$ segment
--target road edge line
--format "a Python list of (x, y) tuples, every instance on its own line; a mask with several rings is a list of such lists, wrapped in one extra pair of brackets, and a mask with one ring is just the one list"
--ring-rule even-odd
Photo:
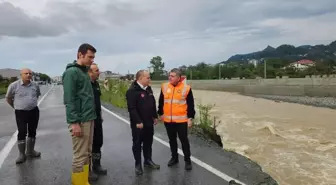
[[(195, 163), (200, 166), (217, 176), (221, 178), (227, 182), (234, 181), (237, 183), (239, 183), (242, 185), (247, 185), (237, 179), (231, 177), (224, 173), (220, 171), (208, 164), (193, 156), (191, 156), (191, 160)], [(124, 118), (120, 116), (108, 109), (103, 106), (101, 106), (103, 110), (109, 113), (120, 120), (130, 125), (130, 122)], [(155, 136), (154, 135), (154, 139), (165, 146), (169, 148), (169, 143)], [(184, 156), (182, 150), (178, 148), (178, 153), (183, 156)]]
[[(0, 152), (0, 170), (5, 160), (8, 156), (9, 154), (16, 142), (18, 131), (17, 129), (12, 136), (11, 137), (11, 138), (2, 149)], [(38, 102), (38, 107), (41, 103), (52, 89), (53, 89), (54, 86), (51, 86), (50, 88)]]

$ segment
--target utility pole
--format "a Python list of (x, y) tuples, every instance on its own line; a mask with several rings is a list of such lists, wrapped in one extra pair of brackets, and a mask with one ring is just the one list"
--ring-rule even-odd
[(219, 81), (221, 78), (221, 64), (219, 64)]
[(266, 70), (266, 60), (264, 60), (264, 79), (268, 78), (267, 77)]
[(190, 77), (192, 81), (192, 68), (190, 71)]

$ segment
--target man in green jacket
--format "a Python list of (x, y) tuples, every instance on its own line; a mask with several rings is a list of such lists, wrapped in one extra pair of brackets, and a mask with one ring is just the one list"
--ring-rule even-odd
[(72, 185), (89, 185), (89, 166), (91, 158), (93, 135), (93, 129), (94, 127), (93, 122), (96, 118), (94, 98), (91, 82), (88, 72), (89, 67), (94, 61), (96, 50), (93, 46), (85, 43), (79, 47), (77, 55), (77, 60), (67, 65), (62, 77), (63, 81), (64, 98), (64, 102), (66, 109), (66, 118), (72, 138), (73, 150), (72, 175)]

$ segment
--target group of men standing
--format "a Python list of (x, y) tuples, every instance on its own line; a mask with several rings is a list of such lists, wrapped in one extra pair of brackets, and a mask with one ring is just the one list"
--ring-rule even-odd
[(136, 80), (131, 85), (126, 94), (128, 111), (129, 110), (133, 141), (133, 146), (132, 148), (135, 160), (135, 171), (137, 175), (141, 175), (143, 171), (141, 160), (141, 148), (143, 143), (144, 166), (159, 170), (160, 165), (155, 164), (152, 159), (152, 147), (154, 131), (154, 127), (158, 122), (158, 118), (163, 121), (168, 135), (171, 153), (171, 158), (168, 162), (168, 166), (173, 166), (179, 162), (178, 151), (177, 136), (180, 139), (184, 155), (185, 167), (186, 170), (191, 170), (192, 168), (190, 147), (188, 137), (188, 127), (192, 127), (192, 121), (195, 115), (194, 100), (190, 86), (184, 84), (181, 80), (181, 70), (174, 68), (169, 72), (169, 82), (162, 84), (159, 100), (158, 111), (156, 108), (156, 101), (152, 89), (149, 85), (150, 81), (150, 76), (149, 71), (141, 70), (136, 73)]
[[(142, 150), (144, 158), (143, 166), (159, 170), (160, 166), (152, 161), (152, 148), (154, 132), (154, 126), (158, 123), (159, 119), (163, 121), (168, 135), (171, 153), (171, 158), (168, 162), (168, 166), (172, 166), (179, 163), (177, 137), (181, 140), (186, 170), (191, 170), (190, 147), (188, 137), (188, 127), (192, 127), (192, 122), (195, 115), (193, 95), (190, 86), (181, 81), (181, 71), (175, 68), (169, 72), (169, 82), (162, 84), (159, 100), (158, 111), (156, 108), (156, 101), (150, 83), (150, 76), (149, 71), (141, 70), (136, 73), (136, 79), (130, 86), (126, 94), (128, 108), (130, 119), (133, 141), (132, 149), (135, 161), (135, 173), (140, 176), (143, 172), (141, 156)], [(100, 97), (101, 93), (99, 84), (97, 81), (100, 73), (97, 64), (93, 63), (95, 57), (96, 49), (89, 44), (82, 44), (78, 49), (77, 58), (74, 62), (67, 65), (62, 77), (64, 95), (63, 97), (66, 110), (66, 119), (72, 139), (73, 160), (72, 161), (72, 185), (90, 185), (89, 181), (94, 181), (98, 179), (98, 175), (107, 175), (107, 170), (102, 167), (100, 162), (101, 158), (101, 148), (103, 144), (103, 130), (102, 125), (103, 121), (101, 107)], [(15, 110), (16, 119), (18, 130), (17, 142), (19, 151), (19, 156), (15, 163), (22, 163), (26, 160), (26, 156), (40, 157), (41, 153), (34, 150), (36, 134), (39, 118), (39, 112), (37, 101), (41, 93), (38, 85), (31, 81), (32, 75), (32, 71), (24, 68), (21, 72), (21, 79), (9, 85), (6, 96), (7, 101)], [(27, 130), (28, 128), (27, 151), (26, 150), (26, 140)]]

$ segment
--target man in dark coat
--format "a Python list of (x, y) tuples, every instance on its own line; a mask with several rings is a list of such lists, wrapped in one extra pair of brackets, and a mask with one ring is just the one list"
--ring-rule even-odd
[(94, 131), (93, 135), (92, 152), (92, 166), (90, 169), (90, 174), (89, 179), (93, 181), (98, 180), (98, 176), (96, 175), (105, 175), (107, 174), (107, 170), (102, 167), (101, 164), (101, 149), (103, 145), (103, 127), (102, 125), (103, 121), (101, 109), (101, 102), (100, 98), (101, 94), (100, 87), (99, 83), (97, 81), (99, 77), (100, 72), (98, 67), (97, 64), (93, 63), (90, 67), (88, 73), (91, 79), (91, 85), (92, 85), (95, 102), (95, 108), (97, 117), (94, 121)]
[(137, 175), (142, 175), (143, 171), (141, 163), (141, 145), (143, 144), (144, 167), (149, 167), (153, 169), (158, 169), (161, 167), (152, 161), (152, 147), (154, 131), (154, 127), (158, 122), (158, 116), (156, 112), (156, 102), (151, 87), (149, 86), (150, 78), (149, 72), (143, 70), (139, 70), (136, 75), (136, 80), (131, 85), (126, 94), (129, 115), (130, 115), (131, 128), (132, 130), (133, 144), (132, 148), (135, 161), (135, 171)]

